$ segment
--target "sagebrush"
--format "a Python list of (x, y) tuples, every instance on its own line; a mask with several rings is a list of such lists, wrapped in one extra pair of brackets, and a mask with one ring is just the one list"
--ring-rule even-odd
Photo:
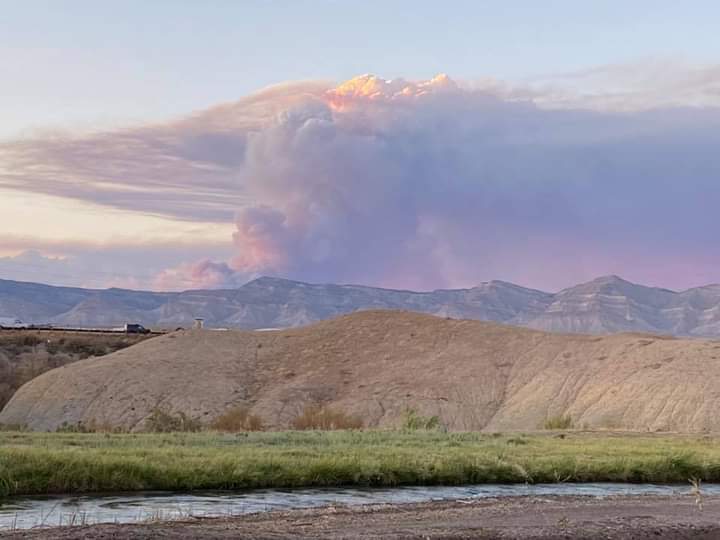
[(146, 431), (156, 433), (193, 432), (201, 431), (203, 426), (198, 420), (190, 417), (183, 412), (179, 412), (175, 413), (161, 408), (155, 408), (145, 422), (145, 427)]

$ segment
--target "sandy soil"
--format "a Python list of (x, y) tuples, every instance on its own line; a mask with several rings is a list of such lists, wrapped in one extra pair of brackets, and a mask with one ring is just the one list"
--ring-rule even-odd
[(105, 539), (198, 538), (215, 539), (238, 538), (269, 539), (445, 539), (591, 539), (715, 539), (720, 538), (720, 497), (705, 497), (700, 508), (693, 497), (644, 497), (615, 497), (600, 499), (581, 497), (542, 497), (493, 499), (398, 505), (379, 505), (349, 508), (344, 507), (265, 513), (233, 518), (196, 519), (187, 521), (130, 525), (106, 525), (9, 533), (7, 537), (13, 539)]

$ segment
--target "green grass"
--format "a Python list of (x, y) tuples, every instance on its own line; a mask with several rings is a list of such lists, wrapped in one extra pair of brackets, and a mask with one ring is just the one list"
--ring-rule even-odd
[(525, 482), (596, 481), (686, 483), (689, 478), (720, 482), (720, 440), (702, 436), (622, 436), (570, 433), (561, 438), (548, 434), (520, 435), (496, 435), (467, 433), (364, 431), (227, 434), (205, 433), (162, 434), (0, 433), (0, 495), (147, 490), (185, 490), (356, 485), (373, 486)]

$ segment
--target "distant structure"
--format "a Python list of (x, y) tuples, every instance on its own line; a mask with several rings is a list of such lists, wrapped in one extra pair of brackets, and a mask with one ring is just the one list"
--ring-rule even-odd
[(196, 329), (203, 329), (204, 327), (204, 319), (202, 318), (195, 318), (194, 321), (193, 328)]
[(126, 323), (124, 326), (124, 332), (127, 334), (149, 334), (150, 330), (144, 327), (143, 325), (135, 323)]
[(22, 322), (19, 318), (13, 317), (0, 317), (0, 329), (25, 329), (30, 328), (28, 324)]

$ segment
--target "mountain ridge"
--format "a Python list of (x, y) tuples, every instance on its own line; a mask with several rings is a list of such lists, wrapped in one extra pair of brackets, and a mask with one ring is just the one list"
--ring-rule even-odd
[(177, 292), (138, 291), (129, 289), (86, 289), (0, 279), (0, 316), (41, 324), (46, 323), (62, 326), (115, 326), (129, 321), (155, 327), (172, 327), (189, 325), (196, 316), (204, 318), (208, 326), (251, 329), (295, 327), (360, 310), (375, 309), (406, 310), (453, 318), (483, 320), (556, 332), (601, 334), (623, 332), (640, 332), (705, 337), (720, 337), (720, 284), (711, 284), (679, 291), (636, 284), (615, 275), (608, 275), (551, 293), (499, 280), (483, 282), (471, 288), (424, 291), (399, 290), (352, 284), (314, 284), (274, 277), (263, 276), (234, 289), (192, 290)]

